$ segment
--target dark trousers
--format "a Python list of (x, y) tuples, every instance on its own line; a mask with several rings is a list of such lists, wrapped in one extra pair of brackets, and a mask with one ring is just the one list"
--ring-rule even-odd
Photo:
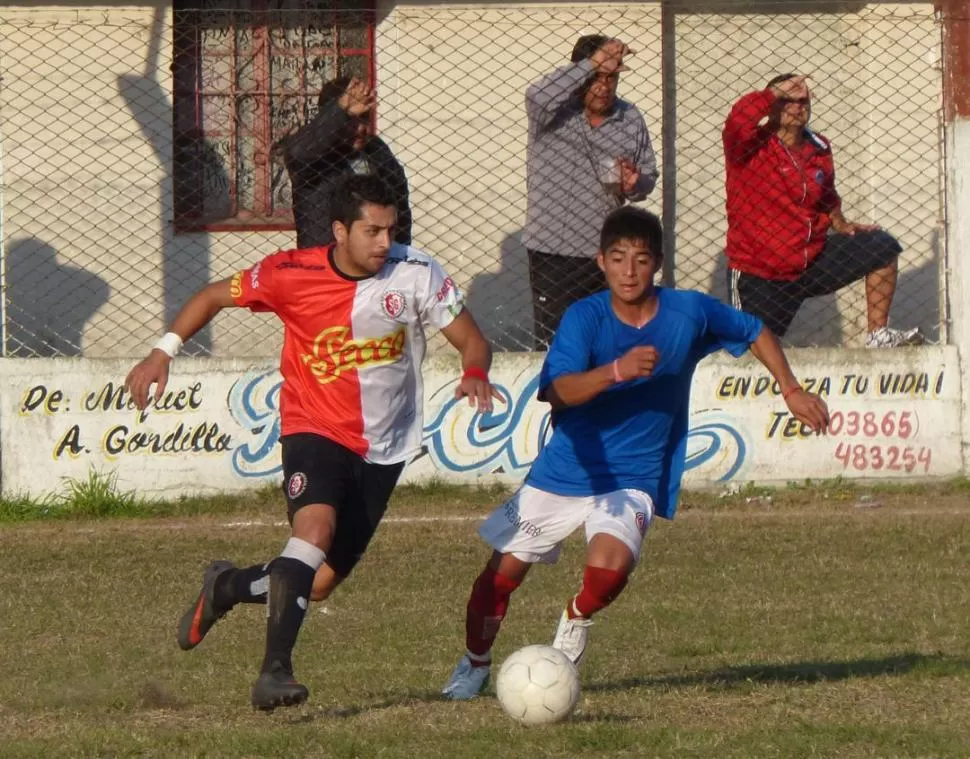
[(800, 277), (794, 281), (772, 280), (729, 269), (729, 285), (733, 304), (745, 311), (759, 317), (772, 332), (780, 337), (785, 335), (798, 310), (806, 299), (833, 293), (896, 260), (902, 249), (897, 240), (883, 230), (870, 232), (858, 232), (853, 236), (842, 234), (832, 234), (828, 236), (824, 249)]
[(537, 351), (547, 351), (565, 310), (575, 301), (605, 289), (605, 279), (594, 258), (583, 258), (558, 255), (528, 248), (529, 271), (534, 317), (533, 349)]

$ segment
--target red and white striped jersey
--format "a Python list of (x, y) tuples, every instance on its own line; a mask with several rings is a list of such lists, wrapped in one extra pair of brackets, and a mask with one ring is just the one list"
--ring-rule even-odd
[(426, 348), (425, 327), (441, 329), (450, 324), (463, 308), (463, 295), (433, 257), (411, 247), (394, 244), (381, 271), (366, 278), (350, 278), (337, 270), (333, 262), (333, 246), (282, 251), (233, 276), (230, 292), (237, 305), (256, 311), (273, 311), (282, 321), (285, 329), (280, 368), (283, 380), (280, 396), (281, 435), (312, 432), (327, 437), (375, 463), (388, 464), (406, 460), (421, 450), (423, 423), (423, 386), (421, 368)]

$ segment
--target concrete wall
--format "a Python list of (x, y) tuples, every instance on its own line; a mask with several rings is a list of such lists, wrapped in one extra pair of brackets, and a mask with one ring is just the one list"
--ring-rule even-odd
[[(130, 365), (117, 360), (10, 360), (0, 363), (0, 482), (4, 496), (25, 493), (40, 496), (63, 487), (63, 478), (85, 478), (90, 470), (116, 474), (120, 488), (148, 496), (240, 490), (281, 479), (275, 397), (280, 379), (273, 365), (234, 361), (178, 359), (163, 403), (143, 414), (133, 409), (120, 387)], [(833, 413), (831, 434), (825, 438), (808, 435), (790, 416), (760, 364), (719, 355), (705, 361), (697, 371), (692, 394), (686, 482), (688, 486), (731, 486), (745, 482), (772, 483), (839, 477), (914, 480), (958, 475), (962, 470), (960, 368), (954, 348), (927, 348), (918, 350), (841, 352), (818, 350), (797, 351), (792, 364), (806, 387), (826, 399)], [(459, 365), (443, 356), (426, 363), (425, 452), (406, 467), (405, 480), (420, 480), (435, 476), (454, 481), (521, 481), (549, 433), (548, 406), (534, 400), (541, 354), (498, 355), (492, 376), (507, 402), (483, 419), (452, 398)]]

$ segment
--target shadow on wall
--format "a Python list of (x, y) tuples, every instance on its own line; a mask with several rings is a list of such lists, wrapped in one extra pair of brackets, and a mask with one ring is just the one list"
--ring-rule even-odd
[(500, 268), (498, 272), (483, 272), (474, 277), (468, 288), (466, 301), (469, 309), (495, 350), (508, 351), (531, 350), (533, 341), (533, 316), (526, 247), (522, 244), (522, 230), (505, 236), (500, 247)]
[[(206, 232), (175, 235), (173, 219), (174, 215), (173, 146), (172, 139), (173, 107), (166, 92), (158, 80), (159, 76), (167, 77), (170, 73), (161, 68), (159, 51), (166, 10), (159, 9), (155, 12), (144, 73), (123, 75), (118, 80), (119, 90), (133, 118), (137, 121), (143, 136), (152, 146), (157, 160), (165, 171), (165, 176), (159, 187), (158, 210), (162, 267), (163, 316), (165, 324), (149, 331), (153, 334), (163, 331), (170, 323), (186, 300), (210, 281), (210, 235)], [(194, 336), (182, 350), (189, 355), (210, 354), (212, 347), (211, 329), (207, 326)], [(226, 171), (220, 160), (206, 167), (208, 171)], [(222, 184), (228, 188), (227, 175)]]
[(76, 356), (81, 354), (81, 338), (85, 324), (110, 298), (110, 286), (101, 277), (76, 267), (58, 263), (56, 249), (35, 237), (13, 240), (6, 250), (7, 344), (7, 357), (28, 357)]
[[(940, 342), (941, 306), (940, 263), (942, 239), (938, 229), (930, 233), (929, 247), (933, 255), (920, 266), (906, 266), (906, 250), (903, 251), (893, 304), (890, 314), (890, 324), (898, 328), (918, 327), (928, 342)], [(830, 347), (843, 345), (846, 341), (844, 320), (838, 308), (837, 295), (833, 294), (809, 299), (802, 305), (784, 341), (786, 345), (797, 347), (815, 346)], [(730, 303), (725, 255), (720, 250), (708, 291), (723, 302)], [(864, 296), (860, 288), (858, 309), (865, 310)]]

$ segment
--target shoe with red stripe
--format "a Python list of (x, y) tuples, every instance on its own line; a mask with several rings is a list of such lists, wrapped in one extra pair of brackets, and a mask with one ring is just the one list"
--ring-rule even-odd
[(217, 577), (226, 571), (236, 568), (230, 561), (219, 560), (211, 563), (204, 572), (202, 588), (196, 600), (179, 621), (177, 637), (180, 648), (184, 650), (190, 650), (199, 644), (213, 625), (230, 610), (217, 610), (214, 603), (215, 585)]

